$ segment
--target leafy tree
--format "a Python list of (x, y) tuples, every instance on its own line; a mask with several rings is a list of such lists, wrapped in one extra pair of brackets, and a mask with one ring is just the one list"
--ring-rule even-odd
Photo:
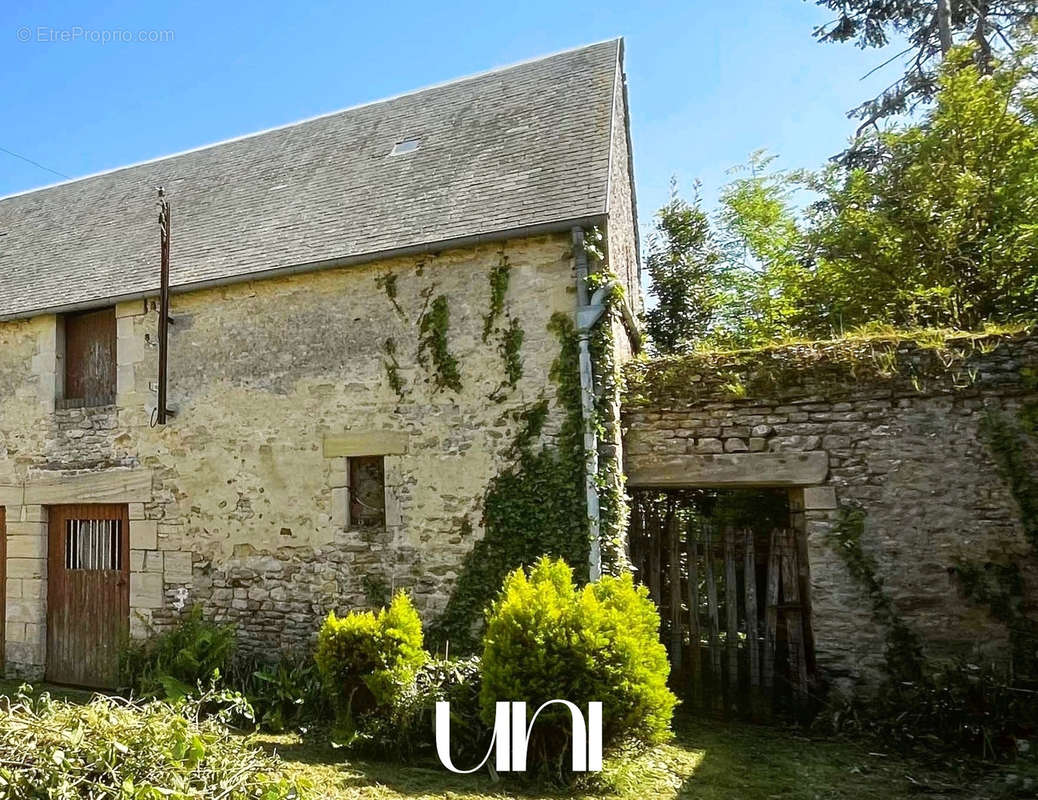
[(862, 49), (883, 47), (889, 44), (892, 36), (905, 38), (909, 45), (881, 67), (902, 56), (907, 56), (904, 74), (878, 96), (860, 105), (850, 113), (864, 121), (858, 133), (884, 118), (911, 110), (921, 102), (931, 101), (938, 90), (940, 65), (954, 45), (972, 41), (974, 62), (982, 71), (991, 72), (997, 58), (1014, 53), (1028, 36), (1029, 25), (1038, 18), (1038, 8), (1033, 0), (816, 0), (817, 4), (838, 13), (836, 19), (815, 29), (814, 35), (821, 42), (853, 42)]
[(805, 272), (801, 264), (802, 237), (791, 198), (791, 178), (784, 172), (770, 169), (775, 156), (759, 151), (752, 154), (748, 164), (733, 171), (742, 174), (722, 189), (716, 221), (719, 244), (724, 260), (720, 275), (724, 301), (717, 313), (718, 321), (713, 331), (715, 339), (734, 346), (749, 345), (781, 338), (789, 332), (797, 314), (798, 287), (803, 283)]
[(805, 304), (807, 332), (816, 334), (879, 320), (901, 326), (948, 326), (970, 330), (989, 320), (1005, 321), (1036, 315), (1038, 307), (1038, 99), (1029, 87), (1025, 65), (1002, 67), (989, 75), (975, 63), (975, 47), (954, 48), (941, 72), (935, 106), (919, 124), (867, 135), (878, 158), (873, 168), (834, 165), (806, 181), (823, 196), (810, 211), (809, 240), (816, 265), (799, 300)]
[(713, 242), (708, 217), (702, 209), (698, 188), (691, 203), (679, 197), (673, 181), (671, 200), (657, 212), (654, 233), (649, 237), (646, 267), (651, 279), (649, 294), (656, 302), (645, 314), (645, 325), (655, 351), (664, 354), (682, 352), (707, 336), (714, 321), (720, 298), (718, 275), (720, 256)]

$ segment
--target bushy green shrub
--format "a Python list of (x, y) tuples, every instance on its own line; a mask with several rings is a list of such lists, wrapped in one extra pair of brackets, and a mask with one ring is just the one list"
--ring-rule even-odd
[(320, 674), (311, 656), (296, 656), (285, 653), (276, 660), (253, 655), (237, 657), (231, 665), (224, 681), (226, 686), (244, 696), (253, 710), (255, 725), (272, 732), (280, 732), (290, 728), (301, 728), (328, 718), (328, 706), (322, 688)]
[(131, 643), (124, 651), (121, 662), (123, 681), (136, 693), (145, 697), (175, 699), (197, 691), (217, 679), (226, 669), (234, 653), (236, 642), (233, 626), (217, 624), (203, 619), (201, 606), (195, 606), (168, 631), (139, 643)]
[(389, 606), (378, 611), (352, 612), (341, 618), (330, 612), (319, 631), (315, 658), (326, 691), (335, 712), (337, 722), (344, 732), (353, 733), (366, 717), (389, 714), (399, 695), (414, 683), (416, 669), (426, 661), (421, 621), (407, 593), (399, 592), (394, 597)]
[(409, 760), (432, 755), (435, 750), (434, 715), (436, 701), (448, 701), (451, 705), (451, 751), (455, 764), (476, 763), (485, 756), (493, 733), (481, 720), (479, 700), (481, 681), (479, 657), (470, 657), (463, 659), (432, 658), (416, 670), (414, 682), (398, 694), (388, 715), (369, 721), (362, 735), (353, 744), (368, 752), (381, 756)]
[[(658, 638), (659, 616), (644, 587), (636, 587), (630, 575), (606, 578), (577, 590), (571, 569), (564, 561), (543, 558), (526, 574), (520, 568), (508, 576), (500, 595), (488, 612), (483, 655), (482, 714), (485, 724), (492, 725), (497, 701), (525, 701), (530, 715), (547, 700), (567, 699), (585, 711), (590, 700), (603, 703), (603, 745), (609, 747), (628, 740), (648, 744), (666, 740), (676, 699), (666, 686), (669, 670), (668, 658)], [(559, 764), (570, 739), (569, 713), (560, 706), (551, 706), (539, 717), (530, 741), (530, 755), (545, 763), (550, 755)]]
[(189, 798), (231, 800), (280, 800), (297, 797), (300, 789), (281, 772), (278, 760), (248, 746), (242, 738), (231, 734), (215, 720), (197, 722), (197, 706), (185, 702), (176, 708), (160, 701), (143, 704), (98, 697), (85, 706), (54, 700), (45, 694), (33, 699), (25, 686), (14, 698), (0, 698), (0, 796), (13, 800), (67, 800), (104, 797), (155, 800), (163, 798)]

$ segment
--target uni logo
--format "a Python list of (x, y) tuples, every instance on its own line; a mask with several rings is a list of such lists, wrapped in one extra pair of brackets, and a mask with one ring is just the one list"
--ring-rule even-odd
[(446, 701), (437, 701), (435, 705), (435, 733), (437, 754), (442, 764), (449, 770), (458, 774), (468, 774), (480, 769), (485, 765), (496, 748), (495, 769), (499, 772), (526, 772), (528, 742), (535, 723), (541, 711), (553, 704), (563, 705), (570, 711), (572, 723), (572, 769), (576, 772), (593, 772), (602, 770), (602, 702), (588, 702), (587, 720), (576, 705), (566, 700), (556, 699), (547, 701), (537, 709), (527, 726), (526, 702), (496, 702), (493, 736), (487, 754), (479, 764), (470, 769), (462, 770), (453, 765), (450, 753), (450, 704)]

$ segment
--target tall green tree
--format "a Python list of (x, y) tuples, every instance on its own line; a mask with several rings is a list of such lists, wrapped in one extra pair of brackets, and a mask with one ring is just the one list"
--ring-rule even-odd
[(920, 103), (932, 100), (938, 90), (941, 64), (954, 45), (972, 43), (973, 62), (981, 71), (990, 72), (998, 59), (1010, 56), (1030, 39), (1030, 27), (1038, 17), (1038, 7), (1033, 0), (816, 0), (816, 4), (837, 13), (834, 20), (815, 29), (814, 35), (821, 42), (853, 42), (862, 49), (885, 47), (892, 39), (907, 40), (908, 46), (881, 67), (901, 57), (905, 58), (903, 75), (877, 96), (854, 109), (851, 114), (864, 121), (858, 133), (882, 119), (911, 110)]
[(719, 271), (723, 302), (718, 310), (713, 338), (732, 346), (752, 345), (781, 338), (789, 333), (798, 313), (797, 300), (805, 273), (802, 263), (802, 238), (791, 197), (792, 185), (788, 173), (773, 168), (774, 156), (761, 150), (751, 155), (748, 163), (732, 171), (739, 175), (722, 189), (715, 221), (719, 246), (724, 257), (723, 266)]
[(1002, 67), (989, 74), (976, 63), (974, 47), (953, 48), (940, 74), (935, 105), (919, 124), (868, 135), (868, 145), (879, 155), (870, 169), (835, 164), (807, 181), (823, 197), (810, 210), (808, 239), (815, 266), (805, 286), (804, 299), (808, 332), (818, 334), (879, 320), (901, 326), (948, 326), (970, 330), (989, 320), (1003, 321), (1038, 316), (1038, 101), (1025, 64)]
[(654, 231), (649, 238), (645, 265), (650, 277), (649, 295), (655, 301), (645, 313), (645, 326), (653, 348), (659, 355), (684, 352), (706, 338), (715, 321), (721, 298), (719, 275), (720, 257), (712, 237), (709, 220), (701, 205), (698, 187), (690, 203), (678, 196), (674, 182), (670, 201), (657, 212)]

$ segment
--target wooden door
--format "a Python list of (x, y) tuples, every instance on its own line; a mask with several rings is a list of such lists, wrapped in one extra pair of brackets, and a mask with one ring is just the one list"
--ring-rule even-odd
[(129, 622), (129, 533), (128, 508), (124, 505), (73, 505), (50, 507), (49, 517), (48, 594), (46, 679), (50, 682), (98, 688), (115, 688), (119, 678), (119, 652), (125, 641)]

